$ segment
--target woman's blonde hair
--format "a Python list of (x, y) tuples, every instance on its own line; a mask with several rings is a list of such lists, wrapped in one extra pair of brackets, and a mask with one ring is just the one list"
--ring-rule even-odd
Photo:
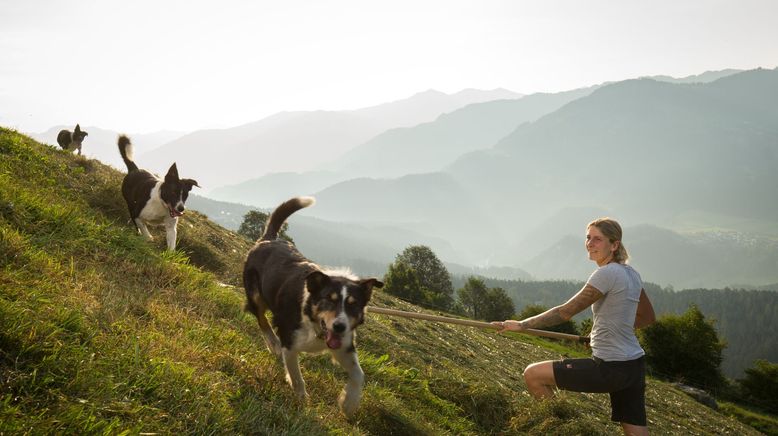
[(608, 217), (602, 217), (604, 218), (599, 218), (591, 222), (587, 225), (587, 229), (593, 226), (599, 229), (605, 237), (607, 237), (612, 244), (617, 241), (619, 242), (617, 250), (613, 254), (613, 261), (620, 263), (627, 263), (629, 255), (622, 241), (622, 229), (618, 222)]

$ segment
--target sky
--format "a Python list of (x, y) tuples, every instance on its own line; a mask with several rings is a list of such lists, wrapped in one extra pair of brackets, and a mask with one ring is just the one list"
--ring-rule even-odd
[(256, 121), (281, 111), (356, 109), (402, 99), (431, 88), (451, 94), (467, 88), (487, 89), (502, 88), (521, 93), (555, 92), (617, 80), (660, 74), (681, 77), (713, 70), (778, 67), (778, 2), (771, 0), (654, 0), (650, 1), (512, 0), (410, 0), (375, 1), (355, 0), (310, 1), (168, 0), (0, 0), (0, 125), (26, 132), (41, 132), (55, 125), (95, 126), (127, 133), (147, 133), (160, 130), (191, 131), (206, 128), (225, 128)]

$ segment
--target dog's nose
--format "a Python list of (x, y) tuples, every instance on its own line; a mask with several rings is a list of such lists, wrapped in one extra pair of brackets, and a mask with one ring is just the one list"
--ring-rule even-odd
[(333, 324), (333, 329), (336, 333), (340, 333), (339, 334), (344, 332), (346, 328), (346, 326), (344, 323), (340, 322), (337, 322)]
[(178, 205), (176, 208), (177, 211), (179, 212), (183, 212), (185, 208), (183, 205)]

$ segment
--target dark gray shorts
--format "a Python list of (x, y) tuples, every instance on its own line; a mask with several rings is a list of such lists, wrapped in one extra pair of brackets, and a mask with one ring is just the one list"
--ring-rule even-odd
[(567, 359), (553, 362), (554, 375), (557, 387), (564, 390), (593, 393), (610, 393), (612, 413), (611, 420), (641, 426), (646, 426), (645, 398), (645, 360), (642, 356), (637, 359), (629, 361), (604, 361), (595, 357), (580, 359)]

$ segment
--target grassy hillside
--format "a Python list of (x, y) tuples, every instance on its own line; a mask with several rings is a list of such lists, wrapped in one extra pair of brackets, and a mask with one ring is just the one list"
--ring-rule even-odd
[[(345, 381), (345, 373), (335, 369), (325, 356), (303, 356), (302, 369), (311, 396), (306, 405), (297, 402), (285, 382), (281, 365), (264, 349), (255, 321), (242, 310), (243, 296), (235, 284), (248, 243), (195, 213), (188, 213), (180, 226), (180, 252), (164, 253), (161, 231), (154, 244), (145, 243), (128, 223), (119, 191), (121, 174), (96, 162), (68, 154), (6, 129), (0, 129), (0, 434), (183, 434), (490, 434), (613, 434), (619, 428), (608, 421), (608, 396), (564, 393), (555, 400), (539, 404), (530, 400), (521, 377), (522, 368), (533, 361), (586, 352), (519, 335), (505, 337), (469, 328), (370, 315), (360, 334), (360, 354), (367, 381), (363, 403), (355, 418), (349, 421), (339, 413), (335, 399)], [(664, 383), (649, 380), (647, 403), (651, 429), (661, 434), (753, 434), (754, 430), (697, 403)], [(409, 310), (417, 309), (378, 292), (374, 304)]]

